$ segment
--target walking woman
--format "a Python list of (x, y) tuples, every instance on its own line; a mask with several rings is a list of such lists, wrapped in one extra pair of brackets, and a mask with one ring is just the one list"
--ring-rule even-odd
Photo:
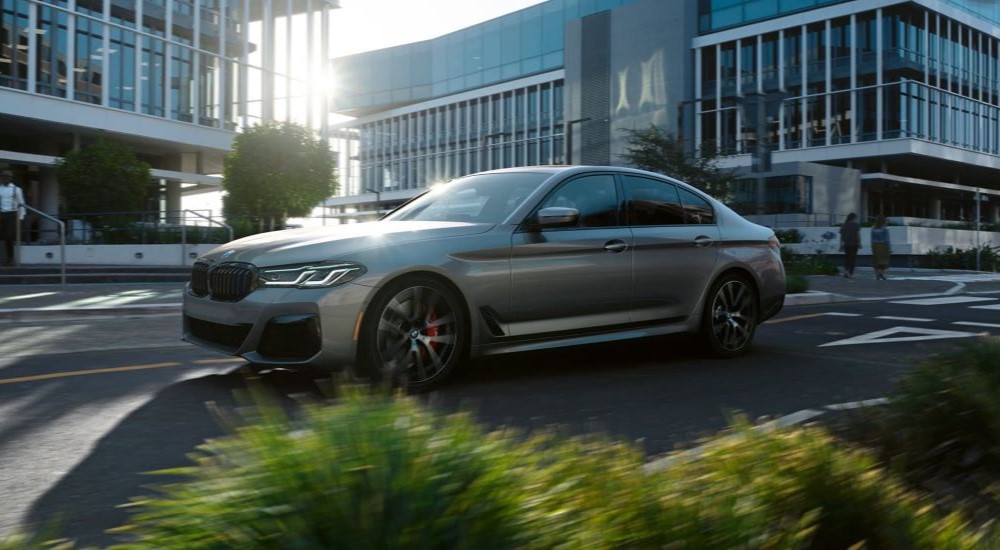
[(871, 240), (872, 246), (873, 262), (875, 269), (875, 275), (877, 280), (886, 280), (884, 273), (888, 269), (891, 252), (891, 244), (889, 231), (886, 225), (886, 220), (884, 215), (879, 215), (871, 232)]
[(854, 272), (857, 254), (860, 247), (860, 227), (856, 220), (858, 216), (854, 213), (849, 213), (840, 229), (840, 248), (845, 254), (845, 261), (844, 276), (847, 278), (852, 278)]

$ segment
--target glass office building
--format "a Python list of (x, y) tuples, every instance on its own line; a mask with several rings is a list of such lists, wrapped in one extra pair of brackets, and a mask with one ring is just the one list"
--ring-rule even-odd
[[(50, 213), (58, 213), (58, 186), (51, 166), (68, 151), (83, 146), (102, 135), (128, 143), (151, 167), (168, 210), (179, 210), (181, 193), (219, 188), (222, 163), (237, 128), (272, 119), (291, 118), (293, 95), (309, 84), (290, 75), (292, 52), (322, 68), (328, 50), (327, 15), (339, 5), (337, 0), (0, 0), (0, 167), (14, 169), (16, 181), (26, 189), (28, 203)], [(317, 123), (324, 110), (301, 98), (296, 100), (307, 105), (298, 121)], [(297, 15), (307, 19), (305, 35), (293, 44), (290, 19)], [(278, 59), (279, 48), (289, 53), (286, 59)]]
[(721, 164), (747, 174), (731, 200), (740, 211), (816, 223), (852, 212), (940, 220), (969, 220), (977, 191), (989, 198), (983, 217), (1000, 219), (1000, 7), (996, 3), (956, 0), (773, 0), (593, 1), (553, 0), (434, 40), (337, 60), (338, 73), (347, 83), (347, 91), (337, 99), (336, 111), (358, 117), (336, 127), (344, 157), (344, 195), (329, 202), (345, 211), (390, 198), (402, 199), (434, 182), (484, 169), (572, 161), (594, 164), (620, 164), (627, 144), (620, 128), (643, 128), (653, 124), (687, 138), (688, 143), (713, 144), (725, 155)]

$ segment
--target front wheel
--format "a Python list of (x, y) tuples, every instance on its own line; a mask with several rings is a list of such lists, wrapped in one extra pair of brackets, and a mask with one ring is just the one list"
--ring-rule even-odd
[(756, 293), (752, 285), (743, 278), (735, 275), (726, 275), (714, 283), (709, 293), (702, 322), (702, 332), (713, 354), (720, 357), (734, 357), (744, 354), (751, 346), (759, 317)]
[(413, 391), (424, 391), (442, 382), (463, 358), (468, 338), (468, 331), (460, 300), (447, 286), (433, 279), (410, 279), (392, 283), (380, 292), (366, 312), (364, 328), (361, 338), (361, 371), (374, 381), (387, 380)]

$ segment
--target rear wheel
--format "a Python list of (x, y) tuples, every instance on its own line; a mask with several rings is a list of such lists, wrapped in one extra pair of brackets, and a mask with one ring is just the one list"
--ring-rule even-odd
[(433, 279), (407, 279), (391, 283), (378, 295), (366, 312), (364, 329), (361, 338), (361, 360), (364, 374), (376, 381), (386, 380), (413, 391), (422, 391), (435, 386), (445, 379), (461, 360), (467, 346), (468, 332), (460, 300), (456, 294), (445, 285)]
[(759, 317), (757, 296), (753, 286), (745, 278), (735, 275), (725, 275), (714, 283), (708, 296), (702, 322), (702, 332), (714, 355), (721, 357), (734, 357), (744, 354), (751, 346)]

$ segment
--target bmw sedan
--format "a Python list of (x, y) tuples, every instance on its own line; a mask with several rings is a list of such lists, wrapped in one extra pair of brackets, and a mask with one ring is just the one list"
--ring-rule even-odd
[(723, 357), (739, 356), (751, 347), (757, 325), (781, 310), (785, 293), (785, 276), (774, 231), (750, 222), (696, 188), (663, 175), (620, 167), (553, 166), (496, 170), (467, 176), (436, 186), (376, 222), (289, 230), (254, 235), (221, 246), (196, 261), (183, 301), (184, 340), (268, 367), (348, 369), (366, 379), (387, 379), (418, 392), (440, 383), (464, 358), (686, 332), (700, 334), (706, 352)]

